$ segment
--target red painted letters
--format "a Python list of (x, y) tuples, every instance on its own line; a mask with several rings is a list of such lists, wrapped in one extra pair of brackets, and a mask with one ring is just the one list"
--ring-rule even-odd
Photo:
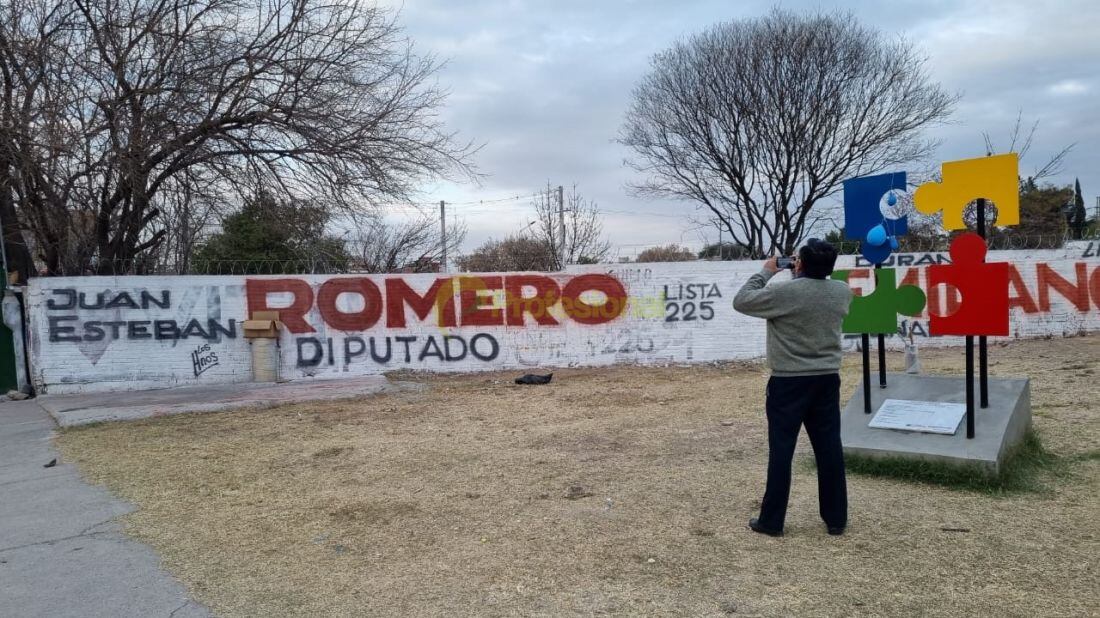
[(1089, 280), (1089, 284), (1093, 301), (1099, 310), (1100, 308), (1100, 266), (1093, 271), (1093, 272)]
[[(519, 275), (508, 277), (506, 281), (506, 318), (508, 326), (525, 326), (524, 313), (530, 313), (538, 325), (558, 325), (557, 321), (550, 313), (550, 308), (557, 304), (560, 298), (560, 289), (556, 282), (550, 277), (538, 275)], [(531, 287), (535, 290), (533, 296), (523, 296), (524, 287)]]
[(453, 279), (436, 279), (433, 284), (422, 296), (414, 291), (403, 279), (391, 278), (385, 282), (387, 300), (386, 304), (387, 326), (391, 328), (406, 326), (405, 304), (408, 304), (418, 318), (422, 320), (426, 319), (433, 307), (437, 309), (438, 325), (442, 327), (456, 327)]
[(492, 307), (493, 297), (483, 293), (503, 289), (503, 278), (499, 276), (489, 276), (485, 277), (460, 277), (460, 285), (461, 326), (494, 326), (503, 324), (503, 309)]
[[(593, 273), (580, 275), (567, 280), (563, 289), (558, 283), (563, 279), (550, 276), (525, 274), (437, 278), (424, 293), (416, 292), (402, 277), (385, 278), (385, 296), (374, 279), (367, 277), (335, 277), (322, 281), (316, 291), (305, 279), (247, 279), (246, 287), (249, 311), (276, 310), (291, 334), (313, 333), (321, 323), (308, 321), (316, 297), (316, 308), (321, 321), (331, 328), (346, 331), (361, 331), (376, 327), (384, 312), (386, 328), (404, 328), (408, 326), (407, 307), (421, 321), (427, 320), (435, 308), (439, 327), (474, 326), (496, 326), (523, 327), (528, 325), (527, 314), (538, 326), (557, 326), (563, 314), (581, 324), (591, 325), (609, 322), (619, 317), (626, 309), (627, 293), (622, 284), (610, 275)], [(363, 299), (363, 309), (353, 312), (341, 311), (337, 306), (337, 298), (344, 293), (356, 294)], [(292, 301), (285, 306), (272, 307), (269, 303), (269, 294), (288, 293)], [(607, 299), (601, 304), (589, 304), (581, 300), (582, 295), (592, 291), (602, 293)], [(455, 300), (456, 286), (458, 297), (457, 309)], [(561, 313), (552, 313), (560, 305)]]
[[(305, 316), (312, 308), (314, 297), (312, 289), (306, 281), (299, 279), (247, 279), (246, 284), (246, 295), (250, 318), (254, 311), (267, 311), (274, 310), (279, 311), (280, 319), (291, 333), (309, 333), (314, 332), (314, 328), (305, 320)], [(268, 294), (284, 292), (294, 295), (290, 305), (286, 307), (271, 307), (268, 303)]]
[(1014, 307), (1021, 307), (1025, 313), (1037, 313), (1038, 309), (1021, 276), (1015, 265), (1010, 264), (1009, 271), (1009, 294), (1008, 305), (1010, 309)]
[[(587, 274), (576, 277), (566, 284), (562, 292), (562, 305), (565, 312), (577, 322), (590, 325), (605, 323), (615, 319), (625, 310), (627, 301), (627, 294), (621, 283), (612, 277), (598, 274)], [(605, 303), (601, 305), (589, 305), (580, 299), (581, 294), (587, 291), (598, 291), (604, 293), (606, 297)]]
[[(356, 277), (354, 278), (335, 278), (327, 280), (321, 285), (317, 298), (317, 306), (326, 323), (336, 329), (347, 331), (367, 330), (376, 324), (382, 313), (382, 295), (376, 284), (368, 278)], [(344, 313), (337, 308), (336, 301), (339, 295), (345, 292), (359, 294), (364, 300), (365, 306), (361, 311), (353, 313)]]
[(1039, 309), (1045, 312), (1050, 310), (1050, 289), (1053, 288), (1073, 304), (1080, 312), (1088, 311), (1089, 305), (1088, 277), (1085, 263), (1075, 263), (1076, 285), (1064, 278), (1046, 264), (1041, 263), (1037, 265), (1038, 299)]

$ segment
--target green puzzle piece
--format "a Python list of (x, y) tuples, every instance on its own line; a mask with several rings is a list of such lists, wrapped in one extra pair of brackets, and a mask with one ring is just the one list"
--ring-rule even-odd
[[(852, 334), (892, 334), (897, 332), (897, 315), (916, 316), (924, 309), (926, 302), (925, 294), (919, 287), (911, 285), (896, 286), (896, 269), (873, 269), (877, 277), (875, 291), (869, 295), (853, 297), (849, 311), (842, 324), (842, 332)], [(851, 270), (838, 270), (833, 272), (832, 279), (847, 282)]]

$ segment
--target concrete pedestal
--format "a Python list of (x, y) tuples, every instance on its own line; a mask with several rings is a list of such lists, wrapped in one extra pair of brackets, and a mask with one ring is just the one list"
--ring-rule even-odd
[[(965, 383), (962, 377), (913, 375), (892, 373), (887, 375), (887, 388), (879, 388), (876, 374), (871, 390), (871, 415), (864, 412), (862, 381), (842, 412), (842, 441), (845, 455), (936, 461), (955, 465), (977, 467), (988, 473), (998, 473), (1006, 455), (1021, 441), (1031, 425), (1029, 379), (989, 378), (989, 407), (975, 409), (975, 437), (967, 440), (965, 417), (954, 435), (946, 435), (873, 428), (867, 426), (885, 399), (965, 403)], [(975, 399), (977, 404), (979, 388), (975, 377)]]

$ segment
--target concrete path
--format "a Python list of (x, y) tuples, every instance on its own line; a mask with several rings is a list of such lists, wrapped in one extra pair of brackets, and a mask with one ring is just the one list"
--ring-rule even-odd
[(54, 467), (44, 469), (43, 465), (60, 456), (49, 441), (56, 425), (35, 400), (0, 403), (0, 615), (17, 617), (156, 617), (189, 618), (211, 615), (206, 608), (188, 599), (184, 587), (159, 566), (159, 558), (152, 549), (123, 535), (113, 519), (133, 510), (133, 506), (114, 498), (104, 489), (86, 484), (73, 466), (61, 461)]
[(401, 387), (391, 384), (382, 374), (355, 378), (331, 380), (304, 380), (281, 383), (252, 383), (222, 384), (142, 391), (69, 395), (46, 395), (38, 397), (36, 401), (63, 427), (106, 421), (128, 420), (188, 412), (208, 412), (250, 407), (268, 407), (296, 402), (352, 398), (384, 392)]

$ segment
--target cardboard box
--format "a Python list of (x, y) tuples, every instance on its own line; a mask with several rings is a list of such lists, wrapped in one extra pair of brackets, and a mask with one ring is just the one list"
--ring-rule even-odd
[(247, 339), (260, 338), (278, 338), (283, 325), (279, 318), (279, 311), (255, 311), (251, 318), (243, 322), (244, 337)]

